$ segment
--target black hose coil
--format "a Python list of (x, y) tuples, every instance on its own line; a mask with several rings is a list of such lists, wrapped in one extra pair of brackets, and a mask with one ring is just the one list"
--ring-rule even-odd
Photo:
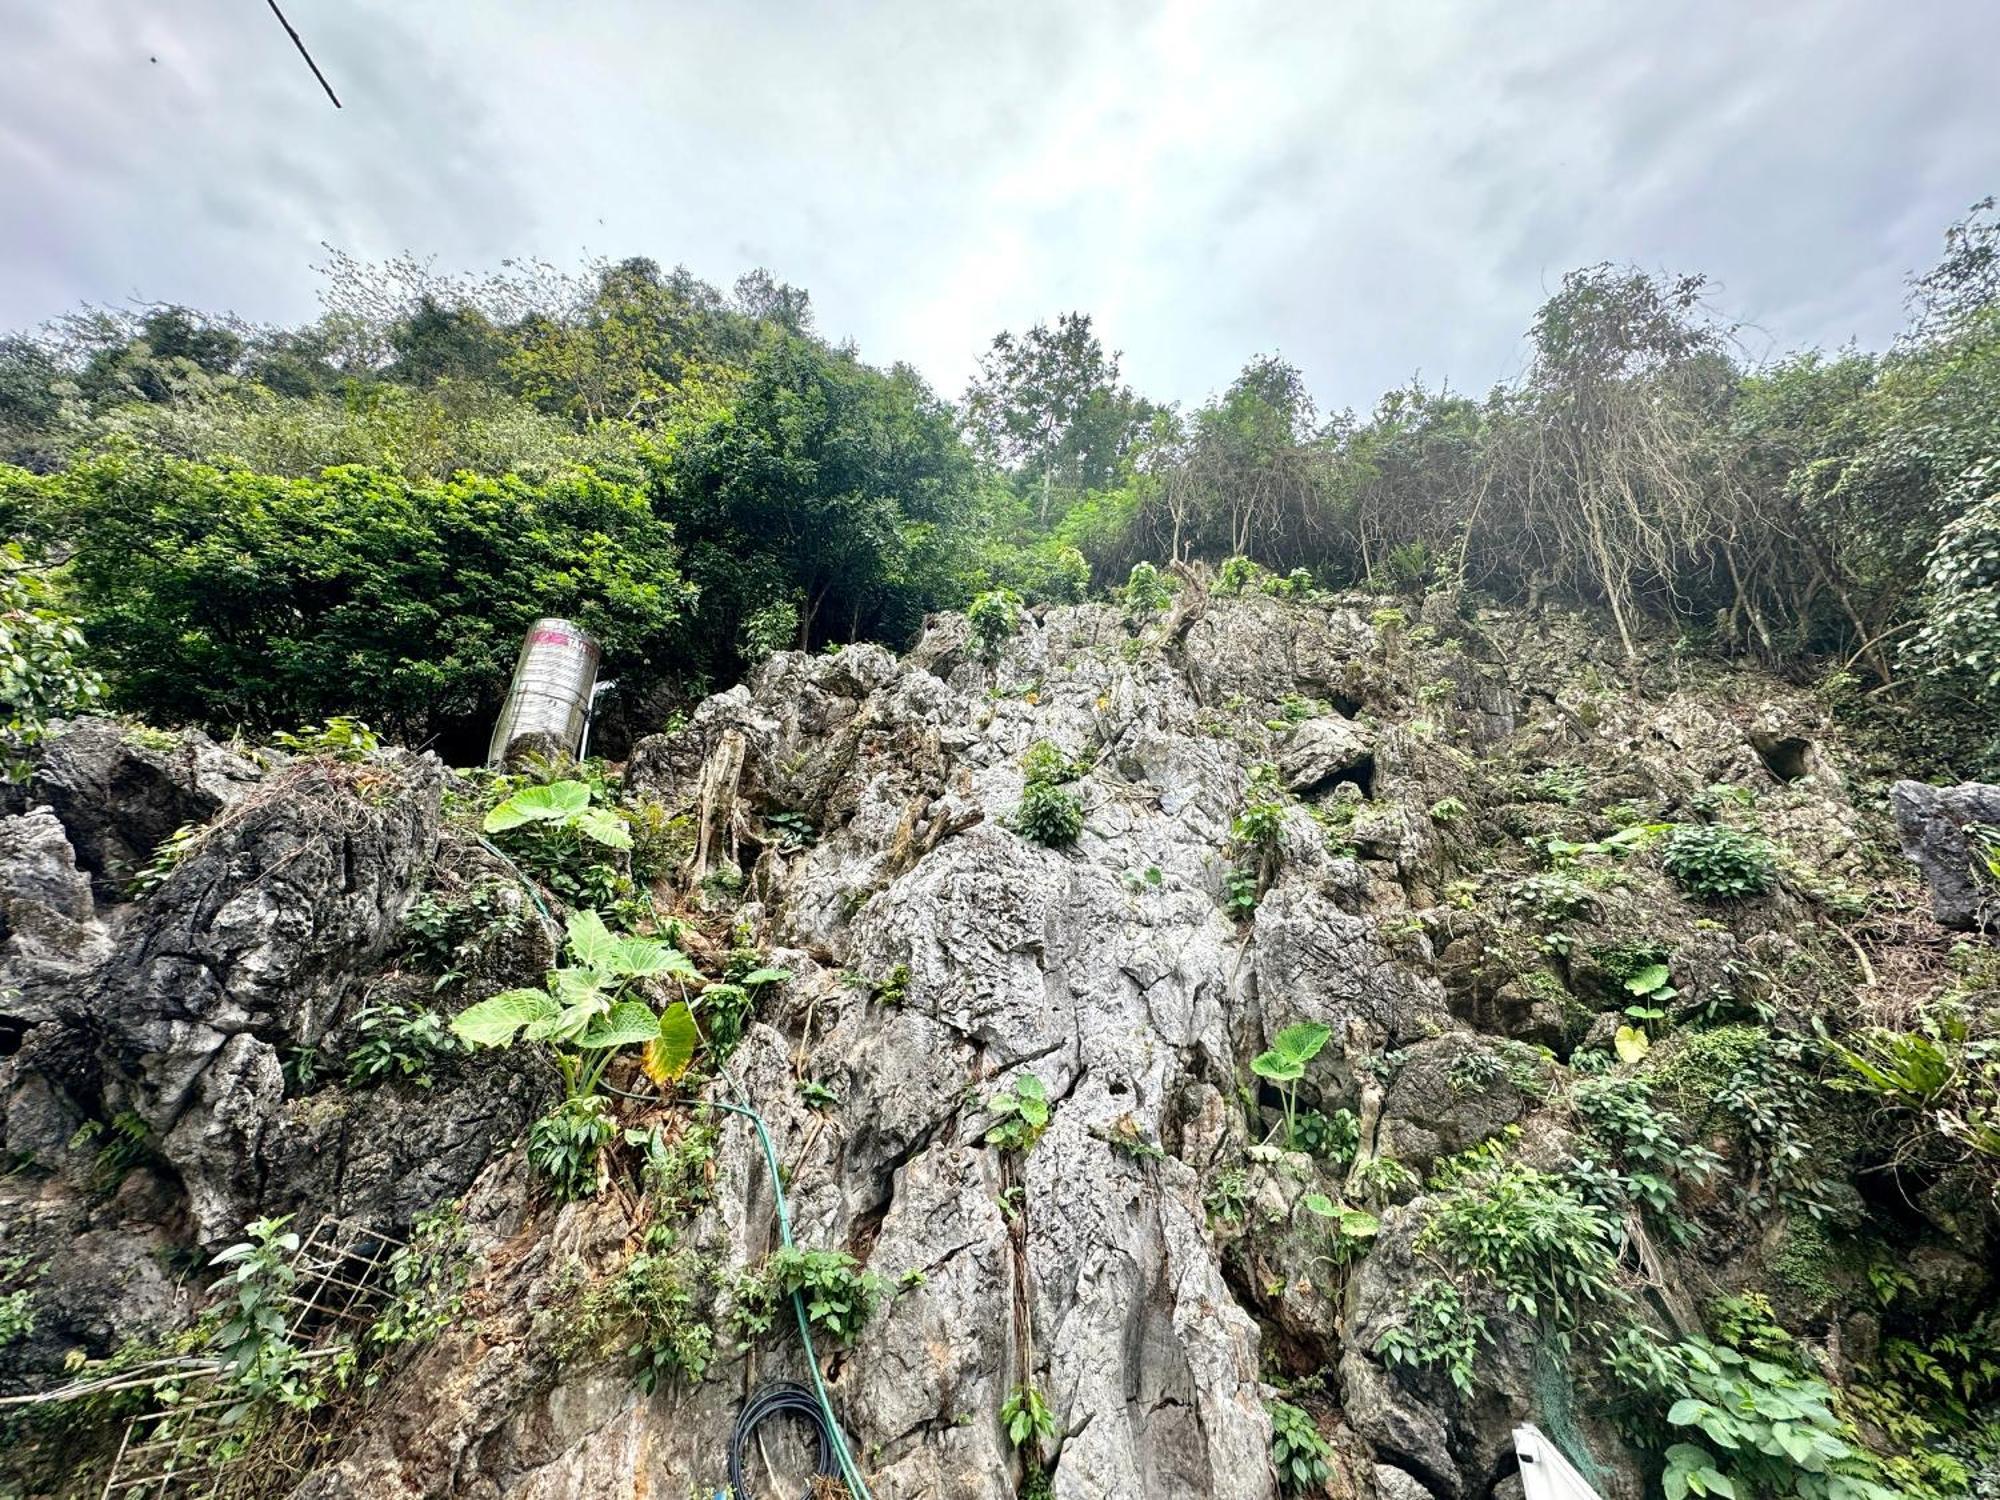
[(745, 1482), (744, 1454), (757, 1428), (775, 1418), (792, 1417), (811, 1426), (817, 1446), (814, 1474), (839, 1479), (840, 1473), (819, 1401), (811, 1388), (794, 1381), (767, 1381), (754, 1390), (740, 1412), (729, 1447), (728, 1476), (736, 1500), (755, 1500), (754, 1493)]

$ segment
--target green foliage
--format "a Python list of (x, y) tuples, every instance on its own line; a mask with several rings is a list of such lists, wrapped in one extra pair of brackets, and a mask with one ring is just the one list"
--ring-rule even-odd
[(197, 849), (207, 824), (187, 823), (178, 826), (155, 846), (147, 861), (134, 874), (128, 886), (128, 894), (136, 900), (147, 896), (164, 884), (181, 862)]
[(408, 1001), (390, 1001), (362, 1008), (354, 1017), (356, 1040), (346, 1056), (347, 1081), (350, 1086), (365, 1086), (397, 1079), (407, 1080), (419, 1087), (430, 1087), (435, 1067), (463, 1050), (463, 1045), (439, 1015), (423, 1006)]
[(456, 899), (446, 900), (433, 890), (420, 893), (405, 912), (401, 934), (404, 962), (410, 968), (438, 976), (434, 988), (441, 990), (456, 983), (494, 947), (516, 932), (522, 920), (521, 908), (508, 900), (511, 887), (502, 881), (488, 879)]
[(1017, 1448), (1033, 1443), (1038, 1446), (1054, 1438), (1058, 1430), (1056, 1418), (1042, 1393), (1032, 1383), (1015, 1386), (1003, 1402), (1000, 1412), (1001, 1423), (1010, 1443)]
[(1155, 614), (1166, 609), (1173, 599), (1173, 593), (1164, 576), (1152, 563), (1142, 561), (1133, 565), (1123, 589), (1123, 598), (1128, 611), (1135, 616)]
[(223, 1318), (210, 1336), (211, 1345), (228, 1366), (228, 1379), (235, 1401), (224, 1421), (239, 1422), (254, 1404), (268, 1398), (299, 1410), (319, 1404), (298, 1346), (290, 1342), (288, 1300), (299, 1279), (291, 1259), (301, 1247), (298, 1234), (288, 1229), (289, 1216), (256, 1220), (248, 1226), (249, 1239), (228, 1247), (214, 1257), (210, 1266), (229, 1268), (211, 1290), (223, 1303)]
[(328, 758), (348, 762), (359, 762), (381, 747), (381, 741), (366, 722), (352, 716), (335, 715), (318, 726), (306, 726), (295, 732), (278, 732), (271, 737), (275, 745), (293, 754)]
[(1009, 1087), (1000, 1091), (987, 1101), (987, 1109), (999, 1118), (986, 1132), (985, 1140), (1004, 1151), (1025, 1153), (1032, 1150), (1049, 1123), (1050, 1109), (1045, 1084), (1033, 1073), (1021, 1073)]
[(1301, 1208), (1326, 1224), (1329, 1235), (1328, 1254), (1325, 1258), (1338, 1267), (1364, 1256), (1381, 1230), (1377, 1215), (1319, 1193), (1306, 1193), (1299, 1200)]
[(1216, 1171), (1204, 1196), (1204, 1204), (1211, 1221), (1234, 1225), (1246, 1222), (1251, 1202), (1251, 1191), (1248, 1171), (1240, 1166)]
[(1224, 873), (1224, 909), (1232, 919), (1240, 921), (1254, 914), (1260, 899), (1260, 882), (1255, 872), (1237, 869)]
[(1626, 1349), (1624, 1361), (1613, 1363), (1614, 1373), (1639, 1395), (1669, 1404), (1660, 1420), (1669, 1439), (1661, 1482), (1668, 1500), (1684, 1500), (1690, 1495), (1738, 1500), (1769, 1496), (1795, 1496), (1802, 1500), (1896, 1500), (1895, 1492), (1877, 1482), (1878, 1466), (1848, 1438), (1830, 1407), (1830, 1392), (1823, 1382), (1780, 1364), (1697, 1338), (1655, 1348), (1642, 1360)]
[(402, 739), (481, 734), (501, 698), (527, 623), (550, 612), (577, 620), (600, 640), (608, 676), (668, 658), (689, 601), (671, 534), (637, 491), (583, 473), (542, 482), (461, 474), (443, 482), (412, 482), (378, 470), (336, 467), (315, 478), (286, 479), (142, 455), (96, 459), (39, 482), (41, 523), (74, 539), (73, 593), (84, 630), (111, 680), (113, 701), (161, 721), (270, 728), (365, 711)]
[(990, 663), (997, 661), (1005, 642), (1018, 631), (1021, 599), (1012, 589), (1001, 588), (984, 592), (976, 596), (967, 607), (966, 616), (981, 659)]
[(1967, 501), (1964, 511), (1942, 529), (1925, 563), (1923, 624), (1910, 641), (1908, 655), (1938, 686), (1961, 689), (1982, 706), (2000, 708), (2000, 467), (1991, 458), (1969, 469), (1957, 488)]
[(1083, 769), (1048, 741), (1039, 741), (1024, 756), (1025, 783), (1022, 798), (1010, 825), (1019, 833), (1049, 848), (1064, 848), (1073, 844), (1082, 830), (1084, 820), (1081, 799), (1060, 784), (1081, 775)]
[(953, 414), (907, 365), (882, 372), (799, 332), (772, 328), (741, 355), (741, 371), (715, 409), (676, 427), (672, 442), (648, 449), (658, 511), (672, 516), (688, 580), (699, 590), (686, 639), (702, 676), (728, 681), (741, 665), (741, 621), (781, 599), (799, 611), (798, 645), (807, 650), (832, 639), (908, 638), (929, 611), (962, 603), (975, 547), (975, 467), (957, 432)]
[(470, 1278), (471, 1262), (464, 1250), (469, 1228), (452, 1206), (419, 1215), (408, 1241), (391, 1254), (387, 1262), (385, 1283), (386, 1301), (365, 1335), (370, 1347), (389, 1348), (428, 1342), (454, 1323), (463, 1312), (463, 1293)]
[(1284, 805), (1276, 768), (1268, 763), (1260, 763), (1251, 767), (1241, 810), (1232, 824), (1231, 839), (1242, 849), (1268, 855), (1275, 847), (1281, 824)]
[(110, 1194), (130, 1171), (141, 1165), (159, 1163), (158, 1143), (146, 1121), (136, 1113), (127, 1110), (114, 1113), (108, 1123), (90, 1120), (79, 1127), (68, 1144), (71, 1150), (94, 1147), (89, 1172), (89, 1182), (93, 1191), (100, 1194)]
[(0, 543), (0, 745), (7, 780), (21, 780), (26, 772), (19, 753), (38, 742), (49, 720), (86, 710), (102, 696), (105, 685), (83, 660), (84, 633), (78, 617), (47, 569), (30, 560), (19, 544)]
[(1990, 1184), (2000, 1180), (2000, 1040), (1973, 1035), (1962, 1013), (1940, 1006), (1909, 1031), (1874, 1027), (1857, 1034), (1854, 1046), (1829, 1040), (1828, 1049), (1843, 1067), (1845, 1084), (1878, 1099), (1895, 1127), (1887, 1155), (1892, 1167), (1921, 1170), (1952, 1161), (1966, 1162)]
[(1266, 1405), (1273, 1429), (1271, 1460), (1278, 1476), (1280, 1488), (1287, 1495), (1320, 1493), (1333, 1476), (1330, 1464), (1332, 1450), (1307, 1412), (1284, 1401), (1272, 1401)]
[(1356, 1165), (1350, 1175), (1348, 1185), (1351, 1191), (1365, 1201), (1379, 1207), (1395, 1201), (1419, 1187), (1419, 1179), (1406, 1165), (1392, 1157), (1376, 1155)]
[(1491, 1338), (1485, 1316), (1466, 1307), (1458, 1287), (1439, 1277), (1429, 1277), (1412, 1289), (1404, 1300), (1402, 1320), (1386, 1329), (1377, 1341), (1375, 1350), (1387, 1363), (1416, 1369), (1439, 1368), (1462, 1395), (1470, 1397), (1474, 1389), (1473, 1377), (1479, 1348)]
[[(1681, 1185), (1702, 1183), (1718, 1169), (1720, 1159), (1707, 1146), (1681, 1140), (1669, 1120), (1654, 1105), (1650, 1084), (1639, 1076), (1604, 1076), (1578, 1080), (1570, 1099), (1589, 1136), (1609, 1152), (1618, 1167), (1615, 1183), (1607, 1183), (1611, 1208), (1626, 1200), (1638, 1204), (1676, 1243), (1692, 1239), (1695, 1229), (1678, 1211)], [(1598, 1177), (1597, 1165), (1586, 1156), (1579, 1162), (1578, 1180), (1595, 1182)]]
[(598, 1189), (598, 1170), (602, 1149), (614, 1139), (618, 1130), (605, 1098), (596, 1094), (570, 1096), (530, 1124), (526, 1149), (528, 1161), (538, 1174), (548, 1180), (559, 1201), (575, 1201), (594, 1196)]
[(641, 1252), (630, 1257), (617, 1273), (589, 1288), (564, 1343), (572, 1351), (585, 1345), (623, 1344), (626, 1356), (634, 1361), (633, 1380), (649, 1396), (670, 1382), (699, 1383), (715, 1354), (715, 1329), (704, 1312), (702, 1295), (707, 1269), (691, 1249)]
[(1292, 1127), (1290, 1143), (1293, 1149), (1302, 1150), (1337, 1167), (1343, 1166), (1352, 1160), (1358, 1145), (1360, 1124), (1352, 1111), (1340, 1107), (1328, 1115), (1316, 1110), (1297, 1111)]
[(506, 1047), (519, 1038), (553, 1043), (571, 1097), (592, 1094), (619, 1048), (642, 1046), (642, 1064), (654, 1082), (664, 1085), (685, 1073), (698, 1041), (692, 1010), (686, 1000), (677, 1000), (660, 1013), (634, 994), (639, 981), (692, 981), (700, 977), (691, 960), (663, 940), (613, 934), (594, 910), (572, 914), (567, 926), (569, 965), (550, 972), (542, 989), (517, 988), (497, 994), (462, 1010), (452, 1023), (452, 1031), (472, 1048)]
[(8, 1345), (31, 1336), (36, 1329), (36, 1318), (30, 1288), (21, 1288), (0, 1297), (0, 1349), (5, 1349)]
[(1497, 1138), (1443, 1164), (1434, 1175), (1429, 1210), (1418, 1240), (1420, 1248), (1441, 1252), (1462, 1269), (1479, 1276), (1498, 1290), (1510, 1310), (1535, 1318), (1560, 1335), (1576, 1323), (1581, 1307), (1612, 1297), (1617, 1250), (1622, 1242), (1615, 1216), (1587, 1200), (1569, 1181), (1505, 1157), (1504, 1144)]
[(686, 1124), (670, 1141), (658, 1124), (644, 1131), (627, 1129), (624, 1140), (642, 1150), (642, 1184), (645, 1195), (663, 1219), (680, 1217), (707, 1202), (712, 1192), (714, 1155), (720, 1136), (717, 1127), (707, 1119), (696, 1119)]
[(746, 1335), (768, 1329), (769, 1310), (794, 1295), (801, 1297), (811, 1327), (844, 1347), (851, 1344), (888, 1290), (879, 1275), (861, 1270), (852, 1256), (844, 1252), (783, 1247), (772, 1253), (756, 1271), (746, 1276), (737, 1288), (737, 1299), (746, 1316), (737, 1320)]
[(1683, 891), (1698, 898), (1716, 901), (1735, 901), (1766, 893), (1775, 879), (1776, 867), (1770, 848), (1762, 839), (1720, 824), (1679, 824), (1669, 834), (1662, 853), (1662, 866)]
[(1307, 1067), (1331, 1039), (1333, 1029), (1322, 1022), (1296, 1022), (1273, 1036), (1271, 1048), (1252, 1059), (1251, 1068), (1255, 1075), (1277, 1085), (1281, 1096), (1285, 1137), (1288, 1145), (1297, 1149), (1296, 1102), (1297, 1085), (1304, 1078)]

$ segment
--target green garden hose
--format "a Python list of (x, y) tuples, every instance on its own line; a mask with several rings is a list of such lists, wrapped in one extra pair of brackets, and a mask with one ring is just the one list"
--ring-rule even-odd
[[(842, 1478), (854, 1500), (872, 1500), (872, 1495), (860, 1474), (822, 1378), (803, 1295), (795, 1290), (791, 1299), (811, 1381)], [(717, 1101), (674, 1101), (655, 1095), (639, 1095), (609, 1085), (610, 1091), (633, 1101), (693, 1108), (702, 1103), (747, 1118), (754, 1127), (767, 1164), (776, 1203), (781, 1246), (788, 1249), (795, 1248), (788, 1205), (776, 1152), (765, 1120), (750, 1106)], [(740, 1098), (744, 1091), (725, 1069), (721, 1074)]]

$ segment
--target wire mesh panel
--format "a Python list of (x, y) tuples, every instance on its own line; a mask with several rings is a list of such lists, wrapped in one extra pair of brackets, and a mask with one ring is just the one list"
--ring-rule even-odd
[[(217, 1371), (198, 1371), (175, 1381), (152, 1408), (130, 1419), (99, 1500), (246, 1500), (282, 1492), (308, 1471), (338, 1436), (337, 1405), (306, 1412), (281, 1409), (242, 1421), (242, 1400)], [(388, 1266), (404, 1242), (370, 1227), (329, 1215), (320, 1219), (288, 1258), (289, 1285), (277, 1298), (285, 1310), (288, 1339), (307, 1365), (336, 1360), (373, 1324), (387, 1296)]]

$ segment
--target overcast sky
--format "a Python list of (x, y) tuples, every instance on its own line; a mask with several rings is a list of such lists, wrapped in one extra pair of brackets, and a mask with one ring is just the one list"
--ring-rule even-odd
[(1278, 351), (1302, 367), (1323, 406), (1361, 405), (1414, 373), (1476, 392), (1520, 369), (1523, 328), (1565, 269), (1607, 258), (1714, 275), (1721, 309), (1758, 327), (1753, 346), (1885, 342), (1900, 324), (1903, 276), (1934, 261), (1943, 227), (2000, 184), (2000, 7), (1989, 0), (1460, 3), (1402, 0), (1142, 4), (1100, 0), (782, 4), (739, 0), (281, 0), (347, 107), (332, 109), (262, 0), (0, 0), (0, 328), (27, 326), (83, 301), (168, 300), (274, 321), (313, 313), (322, 241), (369, 259), (408, 250), (460, 269), (515, 256), (646, 255), (724, 284), (758, 264), (812, 291), (821, 329), (879, 364), (908, 359), (954, 396), (992, 333), (1074, 308), (1090, 312), (1144, 394), (1197, 401), (1258, 352)]

